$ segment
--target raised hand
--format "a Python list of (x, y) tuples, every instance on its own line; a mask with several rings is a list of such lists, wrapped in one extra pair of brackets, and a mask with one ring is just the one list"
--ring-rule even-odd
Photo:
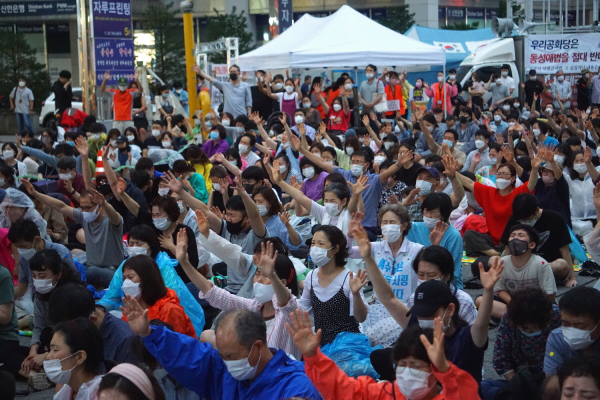
[(450, 179), (454, 178), (459, 165), (458, 161), (453, 157), (448, 155), (443, 155), (442, 158), (442, 162), (445, 168), (444, 175)]
[[(295, 176), (291, 176), (290, 181), (291, 186), (299, 190), (301, 189), (302, 185), (298, 183), (297, 179)], [(275, 167), (274, 165), (273, 172), (275, 175)], [(282, 178), (278, 178), (280, 179), (276, 182), (280, 182)]]
[(361, 174), (362, 175), (358, 178), (356, 183), (354, 184), (348, 181), (346, 182), (351, 186), (352, 194), (354, 195), (358, 195), (362, 193), (366, 188), (370, 186), (371, 185), (367, 184), (368, 181), (368, 177)]
[(444, 339), (443, 325), (441, 317), (435, 317), (434, 324), (433, 343), (430, 343), (426, 336), (422, 334), (420, 337), (422, 343), (426, 350), (430, 360), (439, 372), (445, 373), (451, 368), (445, 356)]
[(126, 189), (127, 185), (127, 183), (124, 179), (119, 177), (118, 180), (117, 187), (116, 189), (118, 194), (120, 195), (124, 193)]
[(475, 165), (479, 164), (481, 161), (481, 153), (477, 152), (476, 152), (473, 157), (472, 162)]
[(121, 299), (125, 307), (121, 306), (120, 309), (125, 317), (126, 317), (130, 327), (133, 332), (142, 337), (146, 337), (151, 333), (150, 322), (148, 316), (148, 310), (143, 309), (135, 298), (128, 294)]
[(177, 233), (177, 241), (176, 250), (175, 255), (176, 253), (176, 258), (180, 263), (188, 260), (188, 240), (186, 230), (182, 227)]
[(75, 141), (75, 147), (84, 160), (88, 158), (89, 156), (89, 147), (87, 141), (81, 136), (79, 136)]
[(483, 286), (484, 290), (492, 291), (495, 285), (501, 277), (501, 274), (504, 268), (504, 261), (499, 257), (495, 257), (491, 259), (494, 260), (488, 271), (486, 273), (483, 263), (479, 262), (480, 281)]
[(64, 181), (66, 191), (69, 193), (71, 193), (73, 190), (72, 184), (73, 180), (73, 178), (71, 178)]
[(421, 189), (419, 188), (415, 188), (409, 193), (407, 197), (404, 201), (403, 204), (406, 206), (414, 204), (416, 202), (417, 198), (420, 193)]
[(255, 261), (258, 261), (257, 266), (261, 273), (267, 277), (271, 279), (278, 279), (275, 269), (275, 265), (278, 253), (274, 248), (273, 243), (269, 241), (265, 244), (266, 243), (261, 243), (261, 248), (260, 259)]
[(31, 183), (26, 179), (22, 178), (20, 181), (23, 185), (27, 191), (30, 195), (35, 196), (35, 195), (37, 192)]
[(360, 227), (362, 222), (364, 218), (364, 214), (358, 211), (357, 211), (351, 215), (351, 219), (348, 226), (348, 237), (353, 238), (352, 234), (355, 228)]
[(293, 144), (296, 149), (300, 149), (301, 145), (300, 139), (295, 135), (293, 133), (292, 135), (288, 135), (288, 138)]
[(369, 121), (369, 117), (368, 115), (365, 115), (362, 117), (362, 121), (365, 126), (368, 126), (370, 122)]
[(587, 164), (591, 163), (592, 157), (591, 150), (592, 149), (588, 146), (587, 145), (584, 151), (584, 162)]
[(371, 252), (371, 243), (369, 240), (368, 235), (365, 230), (360, 224), (353, 229), (352, 234), (358, 245), (360, 254), (363, 259), (371, 257), (372, 253)]
[(287, 212), (279, 213), (279, 214), (281, 222), (287, 227), (290, 223), (291, 216), (290, 216), (289, 212), (285, 211)]
[(196, 215), (195, 219), (199, 229), (199, 232), (202, 234), (207, 238), (208, 238), (210, 229), (208, 220), (204, 213), (200, 210), (199, 209), (194, 211)]
[(223, 163), (224, 157), (222, 153), (215, 153), (213, 156), (215, 161), (221, 163)]
[(399, 203), (399, 200), (396, 194), (392, 194), (392, 196), (388, 197), (387, 202), (391, 204), (395, 204)]
[(400, 149), (398, 153), (398, 158), (397, 163), (398, 165), (402, 165), (412, 160), (414, 156), (414, 152), (412, 150), (408, 150)]
[(212, 206), (210, 210), (219, 218), (224, 220), (225, 216), (217, 206)]
[(438, 221), (437, 221), (434, 228), (431, 232), (429, 238), (432, 245), (437, 245), (439, 246), (448, 228), (448, 224), (440, 220)]
[(424, 112), (420, 107), (416, 107), (414, 111), (415, 117), (417, 120), (421, 120), (423, 118)]
[(92, 202), (97, 205), (103, 205), (105, 202), (105, 197), (95, 189), (90, 189), (90, 191), (92, 194)]
[(106, 81), (110, 79), (111, 77), (110, 71), (105, 71), (103, 78)]
[(350, 280), (349, 282), (350, 288), (353, 294), (358, 294), (363, 287), (367, 284), (367, 271), (365, 270), (359, 269), (355, 276), (351, 270), (350, 275)]
[(286, 323), (286, 328), (292, 337), (294, 342), (305, 358), (307, 358), (315, 356), (321, 340), (321, 328), (315, 334), (312, 329), (309, 316), (307, 312), (296, 309), (295, 312), (290, 314), (291, 323)]
[(227, 178), (221, 178), (217, 180), (220, 186), (220, 193), (223, 194), (227, 193), (230, 184)]
[(319, 126), (319, 133), (324, 136), (326, 132), (326, 124), (323, 122), (321, 122)]
[(504, 149), (503, 153), (504, 155), (505, 162), (509, 164), (513, 162), (514, 160), (514, 154), (508, 149)]
[(377, 117), (375, 113), (371, 112), (370, 114), (369, 112), (369, 118), (373, 121), (377, 121)]
[[(279, 160), (277, 159), (273, 161), (273, 166), (272, 171), (273, 181), (276, 183), (281, 182), (281, 175), (279, 167), (280, 167)], [(292, 176), (293, 177), (290, 178), (295, 180), (296, 178)]]
[(531, 160), (531, 163), (532, 169), (537, 168), (539, 168), (543, 161), (542, 155), (541, 152), (538, 152), (535, 157)]
[(321, 84), (319, 83), (315, 83), (317, 84), (313, 84), (313, 91), (318, 94), (321, 92)]
[(183, 190), (183, 183), (176, 178), (174, 174), (170, 171), (166, 171), (162, 178), (163, 182), (167, 184), (169, 188), (172, 192), (179, 193)]

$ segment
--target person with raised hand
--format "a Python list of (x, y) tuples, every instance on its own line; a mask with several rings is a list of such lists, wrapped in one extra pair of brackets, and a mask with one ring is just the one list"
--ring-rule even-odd
[(321, 396), (304, 373), (302, 363), (291, 359), (281, 350), (269, 349), (267, 342), (267, 328), (263, 317), (256, 312), (245, 310), (230, 310), (222, 313), (214, 320), (217, 351), (211, 345), (178, 333), (173, 332), (163, 326), (151, 327), (148, 312), (141, 307), (135, 298), (128, 295), (123, 300), (125, 307), (121, 309), (129, 322), (132, 331), (143, 338), (144, 346), (166, 371), (180, 384), (204, 398), (219, 400), (278, 400), (295, 396), (311, 400), (322, 400)]
[[(435, 280), (426, 281), (417, 287), (415, 294), (413, 307), (409, 309), (402, 300), (398, 299), (376, 263), (371, 253), (371, 244), (362, 227), (356, 226), (353, 231), (353, 235), (357, 242), (371, 280), (377, 298), (386, 308), (403, 330), (416, 323), (423, 328), (431, 327), (435, 318), (441, 317), (447, 342), (448, 356), (449, 360), (466, 371), (479, 383), (482, 378), (482, 370), (484, 353), (488, 343), (489, 322), (491, 317), (494, 292), (494, 286), (500, 278), (504, 265), (502, 260), (495, 259), (486, 273), (482, 263), (478, 264), (484, 290), (477, 317), (473, 324), (469, 325), (462, 320), (459, 315), (459, 302), (446, 283)], [(390, 359), (388, 349), (387, 354), (379, 352), (371, 355), (371, 362), (378, 373), (385, 379), (393, 378), (393, 369)]]
[(395, 381), (381, 383), (367, 376), (355, 378), (348, 377), (333, 361), (322, 353), (319, 347), (321, 339), (321, 331), (313, 332), (308, 313), (298, 310), (291, 316), (292, 322), (287, 328), (304, 357), (306, 373), (324, 398), (340, 400), (375, 399), (383, 400), (392, 399), (446, 400), (471, 399), (478, 398), (478, 385), (467, 373), (448, 361), (445, 354), (442, 318), (435, 318), (433, 333), (430, 329), (422, 330), (416, 327), (405, 330), (394, 347), (393, 361), (396, 366)]
[[(177, 258), (186, 273), (195, 286), (200, 290), (200, 297), (209, 302), (211, 306), (225, 311), (233, 309), (242, 309), (259, 313), (272, 328), (271, 333), (268, 337), (268, 345), (274, 348), (281, 349), (298, 359), (301, 355), (284, 328), (290, 312), (297, 308), (296, 298), (298, 291), (297, 276), (292, 262), (284, 255), (279, 255), (272, 242), (261, 243), (261, 251), (259, 255), (254, 255), (254, 262), (258, 269), (253, 279), (254, 297), (250, 299), (237, 296), (224, 289), (217, 287), (190, 264), (187, 255), (187, 238), (182, 230), (178, 234)], [(202, 235), (209, 235), (208, 222), (202, 213), (198, 211), (197, 221)], [(216, 348), (215, 330), (205, 330), (200, 337), (200, 341), (210, 343)]]

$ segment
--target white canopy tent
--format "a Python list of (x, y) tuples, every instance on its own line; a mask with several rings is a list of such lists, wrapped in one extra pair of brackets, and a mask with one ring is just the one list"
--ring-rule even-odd
[(381, 25), (344, 4), (338, 11), (328, 17), (320, 18), (305, 14), (291, 27), (278, 37), (257, 49), (240, 56), (239, 63), (243, 70), (273, 69), (286, 68), (363, 67), (369, 64), (402, 67), (420, 65), (445, 65), (445, 52), (440, 48), (414, 40)]

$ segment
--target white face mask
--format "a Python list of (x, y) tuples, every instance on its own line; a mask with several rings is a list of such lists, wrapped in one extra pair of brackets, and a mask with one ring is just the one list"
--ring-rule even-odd
[(341, 105), (336, 103), (337, 104), (333, 104), (333, 109), (337, 112), (339, 112), (342, 108), (342, 106)]
[(427, 216), (423, 216), (423, 221), (425, 225), (428, 229), (433, 229), (438, 221), (439, 221), (439, 219), (426, 217)]
[(91, 135), (92, 140), (97, 141), (99, 141), (101, 139), (101, 135), (97, 133), (95, 133)]
[(518, 108), (520, 105), (520, 103), (515, 103), (513, 104), (515, 108)]
[(510, 110), (510, 105), (503, 105), (503, 110), (508, 111)]
[(427, 195), (431, 192), (432, 184), (431, 182), (423, 180), (417, 180), (415, 186), (415, 188), (417, 188), (421, 189), (419, 193), (419, 195), (423, 196)]
[(361, 165), (356, 165), (356, 164), (351, 166), (351, 171), (353, 175), (353, 176), (358, 178), (363, 172), (364, 167)]
[(444, 78), (442, 77), (444, 76), (438, 76), (437, 78), (438, 82), (442, 82)]
[(310, 179), (314, 177), (315, 171), (313, 167), (307, 167), (302, 170), (302, 172), (303, 176), (308, 179)]
[(260, 216), (264, 216), (268, 214), (269, 209), (267, 205), (257, 205), (259, 212)]
[(374, 74), (372, 73), (366, 73), (367, 80), (368, 79), (372, 79), (374, 76)]
[(275, 132), (272, 130), (270, 130), (268, 134), (269, 134), (270, 137), (274, 137), (275, 136)]
[(580, 164), (575, 164), (573, 165), (573, 169), (580, 174), (586, 173), (587, 172), (587, 168), (586, 164), (582, 163)]
[(15, 154), (13, 150), (4, 150), (2, 154), (4, 159), (9, 159), (13, 158)]
[(377, 164), (381, 164), (386, 161), (387, 158), (384, 156), (375, 156), (374, 161)]
[(553, 111), (551, 108), (547, 108), (545, 111), (546, 114), (548, 115), (552, 115)]
[(588, 347), (594, 342), (591, 338), (591, 334), (598, 325), (597, 323), (596, 327), (591, 330), (584, 330), (572, 327), (562, 327), (562, 331), (563, 337), (566, 343), (574, 350), (579, 350), (584, 349)]
[(90, 212), (87, 212), (83, 211), (82, 214), (83, 220), (88, 223), (95, 221), (98, 216), (98, 206), (96, 206), (95, 210)]
[(133, 135), (129, 135), (127, 136), (128, 142), (132, 143), (130, 142), (133, 142), (135, 140), (135, 136)]
[(502, 117), (500, 115), (496, 114), (495, 116), (494, 114), (494, 119), (496, 122), (500, 122), (502, 119)]
[(273, 296), (275, 293), (272, 284), (268, 285), (263, 284), (259, 282), (255, 282), (253, 285), (254, 293), (254, 298), (260, 303), (266, 303), (272, 301)]
[(25, 88), (26, 83), (23, 81), (19, 81), (19, 85), (18, 83), (19, 87), (23, 88), (24, 86)]
[(72, 178), (72, 175), (69, 173), (59, 173), (59, 178), (64, 181)]
[(504, 77), (508, 76), (508, 71), (503, 71), (502, 70), (501, 75)]
[(307, 109), (311, 108), (311, 103), (303, 103), (303, 108)]
[(130, 257), (132, 257), (138, 255), (147, 255), (149, 247), (138, 247), (130, 246), (132, 247), (127, 247), (127, 251)]
[(117, 140), (111, 140), (110, 143), (111, 146), (116, 147), (117, 145)]
[(554, 161), (557, 163), (562, 165), (564, 162), (564, 158), (565, 160), (564, 156), (558, 155), (554, 155)]
[(287, 93), (292, 93), (294, 89), (293, 86), (285, 86), (285, 89)]
[(286, 165), (280, 165), (279, 168), (280, 173), (284, 173), (286, 170)]
[(238, 147), (239, 152), (242, 154), (244, 154), (248, 152), (248, 146), (243, 144), (239, 144)]
[(481, 149), (485, 147), (485, 141), (483, 140), (475, 140), (475, 145), (477, 149)]
[(283, 88), (284, 84), (279, 82), (275, 84), (275, 87), (277, 90), (281, 90)]
[(52, 279), (33, 279), (33, 283), (34, 287), (38, 293), (43, 294), (44, 294), (48, 293), (54, 289), (55, 285), (55, 284), (52, 283)]
[(534, 76), (530, 76), (530, 80), (535, 81), (537, 78), (537, 76), (533, 75)]
[(456, 79), (456, 75), (452, 74), (447, 77), (451, 80), (455, 80)]
[(153, 131), (152, 129), (152, 136), (156, 138), (158, 138), (159, 137), (161, 133), (160, 130), (158, 130), (154, 129)]
[(18, 251), (19, 256), (24, 258), (24, 259), (28, 260), (35, 255), (36, 251), (34, 247), (33, 247), (29, 249), (17, 249)]
[(393, 243), (399, 240), (402, 234), (401, 229), (401, 225), (397, 224), (388, 224), (381, 227), (382, 233), (382, 235), (389, 241), (387, 242)]
[(216, 183), (212, 183), (212, 186), (215, 191), (220, 191), (221, 189), (220, 184)]
[(386, 150), (390, 150), (394, 145), (394, 142), (392, 142), (386, 141), (388, 142), (384, 142), (384, 146)]
[(564, 80), (564, 76), (558, 76), (557, 78), (559, 82), (565, 81)]
[(135, 283), (129, 279), (125, 279), (121, 288), (124, 294), (125, 295), (129, 294), (131, 297), (136, 298), (140, 296), (141, 294), (140, 283)]
[(230, 120), (226, 119), (222, 121), (222, 125), (228, 127), (230, 126)]
[(346, 152), (350, 157), (354, 152), (354, 148), (352, 147), (346, 147)]
[(181, 214), (182, 214), (186, 211), (186, 207), (183, 203), (183, 201), (178, 201), (177, 203)]
[(170, 189), (168, 188), (159, 188), (158, 190), (158, 194), (161, 196), (166, 196), (168, 193)]
[(332, 257), (327, 257), (327, 252), (333, 248), (332, 246), (330, 249), (319, 248), (321, 247), (312, 246), (310, 250), (310, 256), (312, 261), (317, 267), (321, 267), (328, 263), (330, 261)]
[(541, 134), (541, 130), (539, 129), (533, 129), (534, 136), (537, 137)]
[(349, 83), (344, 85), (344, 89), (348, 91), (352, 90), (353, 86), (353, 84)]
[(70, 380), (72, 370), (77, 366), (77, 364), (72, 368), (63, 372), (61, 362), (79, 353), (77, 352), (60, 360), (59, 359), (49, 360), (44, 361), (43, 364), (44, 371), (49, 380), (57, 384), (68, 384)]
[(171, 142), (169, 141), (162, 141), (162, 146), (165, 148), (167, 148), (171, 146)]
[(167, 230), (166, 229), (171, 225), (171, 221), (168, 220), (167, 217), (162, 217), (164, 218), (159, 218), (153, 219), (153, 223), (156, 228), (161, 231)]
[(298, 124), (302, 124), (304, 122), (304, 118), (305, 117), (297, 115), (299, 116), (295, 116), (295, 123)]
[(515, 125), (515, 122), (508, 122), (508, 126), (511, 127)]
[(401, 129), (399, 125), (396, 125), (394, 128), (394, 132), (398, 133), (401, 132)]
[(341, 212), (342, 211), (338, 208), (338, 204), (332, 203), (326, 203), (324, 204), (325, 210), (331, 217), (338, 216)]
[(396, 384), (401, 392), (407, 399), (414, 400), (420, 400), (426, 397), (431, 391), (433, 387), (429, 387), (429, 377), (432, 373), (406, 367), (398, 367), (396, 370)]
[(226, 366), (228, 371), (232, 376), (235, 379), (239, 381), (245, 380), (253, 378), (256, 373), (258, 366), (260, 362), (260, 356), (256, 365), (253, 367), (250, 365), (248, 359), (254, 347), (252, 347), (248, 356), (248, 357), (238, 360), (222, 360)]
[(497, 178), (496, 181), (496, 187), (499, 189), (506, 189), (511, 183), (511, 181), (506, 179), (501, 178)]

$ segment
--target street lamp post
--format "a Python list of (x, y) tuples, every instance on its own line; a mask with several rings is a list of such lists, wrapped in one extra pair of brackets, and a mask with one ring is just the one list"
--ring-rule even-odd
[(191, 68), (195, 64), (194, 53), (193, 20), (192, 10), (193, 12), (193, 2), (190, 0), (184, 0), (179, 4), (183, 15), (184, 35), (186, 66), (187, 87), (189, 99), (188, 104), (190, 116), (189, 120), (193, 127), (194, 125), (194, 120), (193, 115), (198, 108), (197, 100), (198, 100), (196, 85), (196, 75)]

